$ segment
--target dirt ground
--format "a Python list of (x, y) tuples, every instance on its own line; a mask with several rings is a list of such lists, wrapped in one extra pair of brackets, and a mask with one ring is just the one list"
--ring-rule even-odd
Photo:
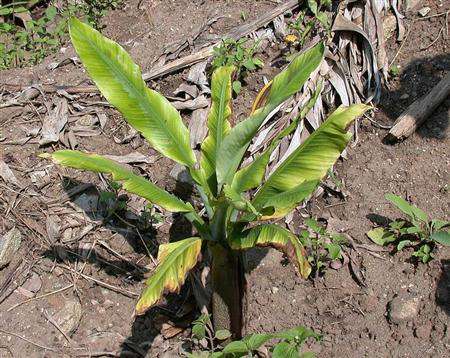
[[(152, 227), (141, 226), (142, 201), (130, 196), (126, 212), (103, 225), (98, 194), (105, 186), (98, 176), (52, 166), (35, 155), (42, 152), (35, 137), (21, 143), (41, 123), (39, 110), (32, 105), (0, 110), (0, 148), (0, 157), (14, 172), (23, 190), (13, 189), (0, 180), (0, 235), (17, 226), (23, 236), (20, 251), (7, 268), (0, 270), (0, 357), (76, 357), (81, 356), (170, 357), (189, 345), (190, 324), (197, 314), (187, 284), (180, 296), (174, 295), (165, 303), (142, 317), (132, 317), (135, 303), (152, 262), (146, 251), (156, 254), (158, 244), (185, 233), (189, 227), (176, 216), (166, 215)], [(395, 254), (358, 249), (357, 260), (364, 282), (359, 284), (347, 265), (338, 270), (328, 269), (323, 277), (307, 281), (300, 279), (277, 250), (253, 250), (249, 256), (254, 264), (248, 277), (249, 301), (246, 332), (264, 332), (304, 325), (324, 335), (323, 341), (307, 345), (320, 357), (447, 357), (450, 350), (450, 249), (439, 249), (434, 260), (427, 265), (411, 263), (409, 250)], [(387, 40), (388, 57), (400, 65), (400, 75), (388, 82), (373, 122), (363, 118), (359, 123), (358, 137), (348, 149), (347, 158), (336, 165), (336, 176), (344, 184), (345, 200), (332, 195), (312, 200), (305, 210), (327, 222), (330, 229), (347, 233), (358, 243), (369, 244), (366, 234), (376, 223), (400, 215), (383, 197), (387, 192), (406, 197), (433, 217), (449, 220), (450, 150), (450, 99), (445, 100), (418, 132), (400, 144), (385, 144), (386, 129), (407, 106), (432, 88), (450, 68), (449, 43), (445, 36), (445, 15), (416, 20), (418, 7), (431, 6), (431, 15), (449, 11), (449, 5), (439, 1), (417, 1), (417, 6), (406, 13), (409, 32), (401, 48), (394, 35)], [(145, 70), (150, 69), (167, 43), (190, 37), (210, 18), (221, 16), (202, 37), (211, 39), (242, 23), (241, 11), (249, 21), (277, 5), (272, 1), (189, 1), (129, 1), (124, 9), (111, 12), (104, 20), (104, 33), (122, 44)], [(159, 185), (184, 195), (189, 193), (169, 176), (173, 164), (157, 155), (141, 138), (134, 136), (129, 142), (130, 131), (115, 110), (102, 108), (108, 120), (96, 136), (77, 137), (78, 149), (106, 154), (144, 153), (151, 160), (139, 164), (139, 170)], [(50, 71), (47, 65), (75, 55), (70, 45), (37, 67), (0, 72), (1, 82), (25, 85), (33, 83), (74, 85), (86, 82), (82, 67), (69, 64)], [(235, 119), (247, 112), (262, 82), (260, 74), (251, 77), (235, 107)], [(417, 303), (411, 321), (393, 323), (388, 314), (401, 300)], [(169, 96), (183, 81), (186, 70), (150, 84)], [(99, 99), (94, 96), (81, 96), (81, 102), (86, 108)], [(59, 332), (61, 326), (72, 332), (68, 336)], [(301, 219), (295, 215), (294, 226), (301, 226)]]

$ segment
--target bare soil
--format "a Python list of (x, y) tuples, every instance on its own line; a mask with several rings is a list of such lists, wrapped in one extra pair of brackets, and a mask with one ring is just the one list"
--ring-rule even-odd
[[(22, 190), (0, 181), (0, 236), (15, 226), (22, 232), (22, 243), (19, 253), (9, 265), (0, 271), (0, 357), (63, 357), (119, 355), (125, 357), (177, 357), (181, 346), (188, 348), (189, 326), (197, 313), (188, 284), (179, 295), (173, 295), (143, 317), (133, 317), (133, 310), (144, 280), (153, 264), (146, 251), (156, 256), (158, 243), (187, 234), (191, 228), (177, 216), (165, 215), (163, 222), (151, 227), (139, 226), (143, 202), (131, 196), (125, 212), (79, 237), (101, 214), (95, 203), (105, 184), (95, 175), (50, 166), (35, 155), (55, 148), (40, 149), (34, 137), (25, 144), (16, 144), (41, 123), (38, 103), (0, 110), (0, 148), (0, 158), (8, 164), (20, 182)], [(450, 249), (438, 249), (433, 261), (426, 265), (412, 262), (410, 249), (397, 254), (358, 249), (356, 265), (362, 276), (363, 286), (348, 266), (336, 270), (328, 269), (323, 277), (307, 281), (300, 279), (277, 250), (258, 250), (250, 251), (249, 294), (246, 332), (265, 332), (303, 324), (324, 335), (323, 342), (307, 345), (321, 357), (447, 357), (450, 349)], [(387, 131), (377, 125), (389, 126), (410, 103), (429, 91), (450, 68), (449, 43), (445, 38), (445, 15), (417, 20), (417, 7), (430, 6), (432, 15), (448, 11), (450, 5), (437, 1), (424, 1), (405, 14), (411, 30), (401, 49), (393, 36), (387, 40), (388, 57), (400, 65), (400, 76), (389, 81), (373, 123), (364, 118), (359, 123), (358, 137), (348, 149), (347, 158), (336, 165), (337, 178), (344, 184), (345, 199), (331, 195), (312, 200), (305, 210), (326, 221), (330, 229), (347, 233), (358, 243), (369, 244), (365, 233), (377, 223), (400, 216), (384, 198), (385, 193), (394, 193), (407, 198), (435, 218), (449, 220), (450, 150), (450, 99), (446, 100), (415, 134), (400, 144), (386, 144), (383, 139)], [(166, 44), (193, 36), (208, 19), (223, 15), (201, 37), (217, 36), (242, 23), (241, 11), (250, 21), (276, 5), (271, 1), (128, 1), (124, 9), (111, 12), (104, 20), (106, 34), (121, 43), (144, 69), (149, 69), (163, 51)], [(158, 156), (140, 137), (120, 143), (131, 131), (117, 112), (101, 106), (108, 119), (99, 136), (77, 137), (79, 150), (118, 155), (138, 151), (156, 159), (153, 163), (140, 164), (138, 170), (160, 186), (187, 196), (191, 194), (169, 175), (174, 164)], [(82, 67), (69, 64), (50, 71), (47, 65), (75, 55), (69, 44), (66, 49), (35, 67), (0, 72), (2, 82), (28, 85), (34, 83), (74, 85), (88, 82)], [(262, 82), (261, 73), (248, 77), (241, 98), (234, 102), (235, 121), (247, 113)], [(387, 312), (395, 296), (419, 301), (413, 320), (392, 323)], [(186, 70), (150, 84), (169, 96), (182, 83)], [(61, 233), (71, 230), (71, 236), (51, 237), (51, 222), (60, 220)], [(68, 198), (70, 189), (85, 183), (93, 183), (92, 187)], [(65, 337), (58, 329), (70, 325), (74, 321), (72, 333)], [(92, 102), (100, 100), (98, 96), (80, 96), (81, 100)], [(299, 227), (303, 220), (296, 214), (293, 226)], [(276, 69), (264, 68), (264, 74), (270, 77)], [(51, 106), (53, 97), (47, 94), (45, 103)]]

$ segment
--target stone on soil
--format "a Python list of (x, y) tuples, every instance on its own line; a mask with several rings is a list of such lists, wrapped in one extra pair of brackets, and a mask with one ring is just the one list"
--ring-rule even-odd
[(398, 296), (389, 302), (388, 307), (388, 317), (390, 322), (393, 323), (398, 324), (410, 321), (415, 318), (418, 314), (420, 306), (420, 298), (416, 296), (407, 295), (403, 296)]
[(21, 244), (22, 236), (20, 232), (17, 228), (13, 228), (4, 235), (2, 239), (0, 239), (0, 269), (8, 265), (12, 260), (15, 254), (18, 250)]
[(66, 300), (65, 304), (62, 309), (57, 312), (54, 316), (54, 318), (59, 327), (68, 335), (72, 335), (77, 329), (82, 317), (82, 310), (81, 305), (79, 301), (76, 297), (73, 297), (67, 300)]

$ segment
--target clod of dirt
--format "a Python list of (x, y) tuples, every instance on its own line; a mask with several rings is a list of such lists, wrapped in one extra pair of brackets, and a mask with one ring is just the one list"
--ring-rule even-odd
[(18, 250), (21, 244), (22, 236), (20, 232), (17, 228), (13, 228), (4, 235), (3, 239), (0, 240), (0, 269), (8, 265), (13, 259), (15, 254)]
[(60, 237), (61, 219), (56, 215), (51, 215), (47, 217), (46, 224), (46, 229), (48, 237), (49, 238), (51, 242), (56, 242), (59, 237)]
[(424, 324), (417, 327), (416, 328), (414, 332), (414, 333), (417, 338), (424, 339), (429, 339), (430, 337), (433, 326), (431, 322), (428, 322)]
[(415, 318), (418, 314), (420, 306), (420, 298), (416, 296), (406, 295), (396, 297), (388, 303), (388, 317), (390, 322), (396, 324), (400, 324), (411, 320)]
[(64, 307), (55, 314), (54, 318), (59, 327), (68, 335), (72, 335), (77, 329), (82, 317), (82, 308), (80, 303), (78, 299), (73, 297), (66, 301)]

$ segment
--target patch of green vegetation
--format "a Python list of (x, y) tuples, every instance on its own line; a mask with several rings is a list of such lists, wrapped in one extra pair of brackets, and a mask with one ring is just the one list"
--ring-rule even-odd
[(230, 339), (232, 333), (227, 330), (218, 330), (214, 332), (210, 319), (208, 315), (203, 314), (193, 323), (192, 332), (192, 338), (196, 343), (206, 339), (209, 343), (209, 351), (199, 351), (186, 354), (190, 358), (212, 358), (257, 357), (256, 351), (269, 342), (276, 339), (276, 343), (270, 346), (271, 358), (312, 358), (315, 356), (313, 352), (302, 352), (302, 347), (305, 341), (310, 338), (320, 341), (322, 337), (310, 329), (300, 326), (287, 330), (275, 333), (271, 333), (253, 334), (246, 336), (241, 340), (232, 341), (226, 344), (221, 343)]
[(395, 220), (391, 222), (387, 228), (379, 227), (369, 231), (367, 235), (372, 241), (379, 245), (384, 246), (394, 243), (398, 252), (406, 247), (414, 247), (414, 252), (412, 255), (424, 263), (429, 262), (433, 257), (433, 251), (437, 243), (448, 246), (450, 246), (450, 229), (449, 231), (450, 222), (436, 219), (430, 219), (428, 215), (422, 210), (410, 204), (402, 198), (393, 194), (387, 194), (385, 197), (401, 211), (407, 216), (408, 220)]
[(310, 37), (313, 29), (318, 25), (329, 35), (331, 31), (331, 20), (326, 11), (331, 9), (331, 0), (308, 0), (304, 6), (299, 12), (293, 21), (291, 21), (288, 25), (290, 32), (286, 37), (285, 41), (289, 46), (289, 50), (286, 56), (287, 61), (291, 61), (297, 54), (299, 49), (303, 47), (305, 43)]
[(308, 229), (309, 230), (302, 230), (300, 234), (300, 240), (307, 251), (307, 256), (313, 270), (317, 276), (323, 273), (327, 266), (327, 264), (333, 261), (342, 259), (343, 245), (347, 244), (347, 239), (342, 235), (330, 233), (313, 218), (309, 218), (304, 221)]
[(400, 72), (400, 66), (398, 65), (392, 65), (389, 69), (389, 73), (392, 77), (396, 77), (399, 76)]
[(234, 66), (236, 70), (234, 76), (232, 87), (235, 94), (240, 92), (242, 85), (241, 80), (249, 73), (259, 68), (263, 67), (263, 62), (254, 55), (258, 46), (258, 42), (250, 43), (249, 39), (243, 38), (236, 40), (230, 38), (222, 40), (222, 43), (218, 46), (214, 47), (212, 66), (213, 70), (223, 66)]
[(98, 27), (100, 19), (105, 15), (108, 10), (118, 7), (121, 0), (86, 0), (79, 2), (67, 2), (61, 10), (51, 4), (46, 7), (44, 12), (40, 10), (46, 5), (40, 0), (29, 0), (25, 1), (15, 1), (0, 7), (0, 27), (0, 70), (15, 67), (22, 67), (39, 63), (48, 55), (57, 51), (67, 38), (68, 19), (74, 15), (83, 17), (93, 26)]

